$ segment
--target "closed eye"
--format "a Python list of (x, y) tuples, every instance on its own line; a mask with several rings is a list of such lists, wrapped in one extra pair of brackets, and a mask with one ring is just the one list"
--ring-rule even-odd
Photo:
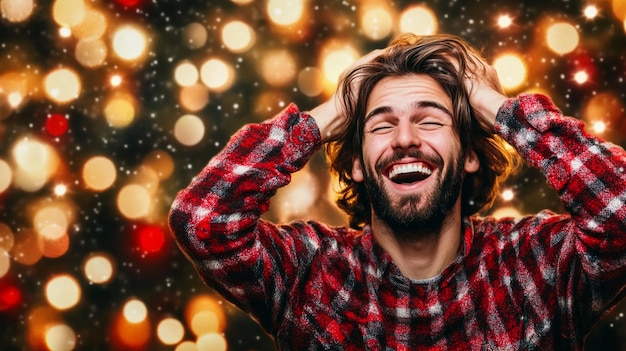
[(441, 122), (435, 121), (423, 121), (418, 124), (420, 129), (429, 130), (435, 130), (445, 126), (445, 124)]
[(377, 134), (381, 134), (389, 131), (393, 128), (392, 127), (391, 125), (385, 125), (381, 126), (376, 126), (372, 128), (369, 129), (369, 132), (372, 133)]

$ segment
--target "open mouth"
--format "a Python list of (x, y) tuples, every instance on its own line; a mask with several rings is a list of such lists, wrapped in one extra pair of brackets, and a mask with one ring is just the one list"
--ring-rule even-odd
[(432, 169), (428, 165), (421, 163), (410, 163), (408, 164), (397, 164), (392, 166), (389, 170), (388, 175), (389, 179), (396, 183), (401, 184), (407, 184), (417, 182), (425, 179), (432, 174)]

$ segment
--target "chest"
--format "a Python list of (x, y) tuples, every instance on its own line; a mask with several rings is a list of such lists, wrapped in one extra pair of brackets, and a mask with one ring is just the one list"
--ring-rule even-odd
[(400, 276), (391, 274), (378, 275), (366, 267), (362, 270), (334, 265), (334, 269), (320, 269), (302, 287), (303, 291), (290, 312), (291, 317), (280, 332), (293, 349), (380, 350), (443, 350), (447, 349), (470, 350), (538, 350), (554, 344), (556, 335), (553, 321), (556, 305), (555, 301), (532, 294), (532, 287), (525, 286), (514, 275), (497, 268), (488, 269), (482, 263), (473, 269), (459, 270), (450, 278), (421, 284), (413, 283)]

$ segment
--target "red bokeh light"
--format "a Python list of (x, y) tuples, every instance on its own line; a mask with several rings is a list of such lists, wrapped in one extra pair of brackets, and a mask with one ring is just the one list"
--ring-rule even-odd
[(138, 5), (142, 1), (140, 0), (117, 0), (115, 1), (121, 5), (129, 7), (134, 7)]
[(5, 280), (0, 279), (0, 311), (8, 311), (12, 310), (16, 308), (21, 304), (22, 300), (22, 293), (20, 289), (15, 285)]
[(161, 227), (155, 226), (142, 226), (137, 229), (136, 235), (138, 247), (141, 252), (148, 253), (155, 253), (160, 252), (163, 248), (165, 244), (165, 234)]
[(64, 115), (60, 114), (50, 114), (46, 119), (45, 123), (45, 127), (48, 134), (57, 137), (63, 135), (67, 131), (68, 127), (68, 120)]

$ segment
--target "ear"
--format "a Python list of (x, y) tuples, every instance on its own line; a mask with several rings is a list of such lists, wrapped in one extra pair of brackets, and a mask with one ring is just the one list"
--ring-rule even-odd
[(472, 173), (476, 172), (479, 168), (480, 164), (480, 162), (476, 154), (473, 150), (470, 150), (466, 155), (465, 160), (464, 169), (466, 173)]
[(353, 159), (352, 174), (351, 172), (353, 181), (358, 182), (362, 182), (364, 179), (362, 163), (361, 164), (360, 158), (356, 157)]

